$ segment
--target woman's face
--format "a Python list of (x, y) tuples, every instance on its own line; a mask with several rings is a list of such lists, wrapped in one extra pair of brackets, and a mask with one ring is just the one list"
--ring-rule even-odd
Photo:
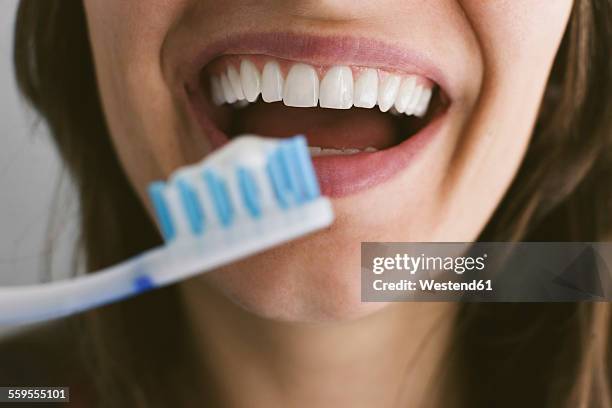
[[(149, 0), (145, 1), (85, 0), (85, 4), (102, 101), (114, 145), (128, 177), (148, 209), (146, 185), (153, 180), (166, 178), (175, 168), (197, 161), (240, 132), (279, 137), (305, 133), (310, 146), (326, 148), (329, 155), (313, 159), (324, 192), (332, 197), (337, 219), (330, 228), (190, 281), (189, 285), (208, 285), (249, 310), (265, 317), (292, 320), (336, 320), (358, 316), (384, 306), (360, 302), (360, 242), (365, 241), (470, 241), (476, 239), (512, 181), (528, 145), (543, 90), (570, 13), (571, 0), (426, 1), (268, 0)], [(257, 77), (264, 96), (245, 107), (228, 104), (238, 97), (253, 99), (257, 94)], [(320, 106), (338, 107), (359, 106), (348, 109), (316, 108), (317, 97)], [(428, 90), (434, 95), (427, 104)]]

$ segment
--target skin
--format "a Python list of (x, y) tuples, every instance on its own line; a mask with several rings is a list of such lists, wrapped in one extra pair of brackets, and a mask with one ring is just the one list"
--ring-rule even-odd
[[(189, 112), (178, 82), (176, 63), (180, 51), (208, 38), (223, 36), (237, 27), (300, 32), (373, 38), (443, 56), (437, 60), (451, 85), (453, 99), (441, 131), (412, 164), (391, 180), (374, 188), (333, 201), (338, 221), (329, 229), (181, 284), (187, 309), (202, 346), (202, 363), (218, 385), (220, 401), (229, 406), (393, 406), (400, 403), (424, 406), (435, 403), (430, 394), (449, 338), (456, 304), (360, 303), (359, 246), (361, 241), (472, 241), (478, 237), (513, 179), (527, 147), (549, 71), (569, 17), (571, 1), (522, 0), (485, 2), (475, 0), (422, 2), (391, 0), (372, 2), (327, 1), (167, 0), (130, 1), (118, 0), (84, 0), (102, 101), (116, 152), (135, 190), (147, 206), (146, 187), (151, 180), (164, 178), (177, 167), (200, 160), (210, 149), (207, 138)], [(233, 389), (245, 390), (237, 396)]]

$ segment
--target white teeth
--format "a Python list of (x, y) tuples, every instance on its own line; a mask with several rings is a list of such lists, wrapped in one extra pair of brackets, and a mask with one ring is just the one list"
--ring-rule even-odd
[(339, 149), (327, 148), (321, 148), (321, 150), (318, 154), (318, 156), (322, 156), (339, 155), (344, 155), (343, 150)]
[(261, 91), (261, 77), (258, 70), (253, 63), (246, 59), (241, 62), (240, 70), (240, 74), (242, 89), (246, 98), (247, 102), (254, 102), (258, 97)]
[(357, 153), (361, 152), (360, 151), (359, 149), (344, 149), (324, 148), (320, 148), (320, 150), (317, 154), (313, 154), (313, 156), (320, 156), (341, 155), (349, 155)]
[(364, 149), (352, 148), (334, 149), (336, 148), (324, 148), (313, 146), (309, 146), (308, 148), (311, 156), (315, 157), (318, 156), (341, 155), (350, 155), (365, 152), (371, 153), (379, 150), (373, 147), (368, 147)]
[[(372, 68), (362, 68), (358, 77), (353, 79), (353, 69), (348, 66), (335, 66), (328, 69), (320, 83), (318, 74), (314, 67), (303, 63), (296, 63), (291, 67), (285, 80), (278, 62), (270, 61), (265, 64), (261, 73), (254, 63), (247, 59), (242, 59), (239, 70), (230, 65), (225, 73), (210, 78), (210, 92), (213, 103), (219, 105), (226, 103), (239, 107), (247, 106), (245, 102), (255, 102), (261, 93), (263, 101), (268, 103), (282, 101), (288, 106), (297, 107), (314, 107), (318, 105), (323, 108), (348, 109), (353, 106), (363, 108), (372, 108), (377, 105), (382, 112), (389, 112), (395, 115), (413, 115), (421, 117), (425, 115), (432, 97), (433, 90), (414, 75), (399, 75), (382, 72)], [(235, 104), (237, 100), (245, 103)]]
[(285, 81), (283, 93), (283, 101), (285, 105), (295, 107), (312, 107), (317, 106), (319, 95), (319, 79), (317, 73), (313, 67), (306, 64), (299, 63), (292, 66)]
[(320, 106), (324, 108), (347, 109), (351, 108), (353, 104), (353, 79), (352, 70), (346, 66), (338, 66), (330, 68), (321, 82), (319, 100)]
[(401, 79), (400, 77), (396, 75), (391, 74), (386, 76), (380, 85), (378, 95), (378, 101), (379, 109), (383, 112), (387, 112), (391, 107), (394, 103), (398, 92)]
[(424, 116), (427, 110), (430, 101), (432, 96), (432, 88), (428, 88), (424, 90), (414, 111), (414, 114), (419, 117), (420, 117)]
[(410, 101), (416, 87), (416, 79), (414, 76), (410, 76), (403, 79), (396, 98), (394, 108), (400, 113), (404, 113)]
[(232, 66), (230, 66), (227, 73), (229, 81), (235, 96), (239, 100), (244, 100), (245, 98), (242, 88), (241, 79), (239, 74), (236, 69)]
[(226, 74), (222, 74), (221, 79), (221, 84), (224, 96), (227, 103), (234, 103), (237, 99), (237, 98), (233, 91), (232, 87), (228, 78)]
[(342, 150), (344, 154), (355, 154), (361, 152), (362, 150), (355, 148), (346, 148)]
[(315, 156), (320, 154), (322, 149), (319, 147), (313, 146), (309, 146), (308, 148), (311, 156)]
[(423, 87), (419, 85), (415, 87), (415, 89), (409, 102), (404, 112), (406, 115), (410, 115), (414, 114), (414, 111), (418, 103), (423, 92)]
[(266, 103), (282, 101), (283, 89), (283, 78), (278, 63), (272, 61), (265, 64), (262, 76), (262, 98)]
[(378, 74), (377, 70), (369, 68), (367, 69), (360, 75), (355, 84), (354, 95), (354, 106), (365, 108), (372, 108), (377, 104), (378, 90)]
[(216, 76), (212, 76), (210, 80), (210, 88), (212, 99), (215, 105), (220, 105), (225, 102), (225, 98), (222, 87), (220, 79)]

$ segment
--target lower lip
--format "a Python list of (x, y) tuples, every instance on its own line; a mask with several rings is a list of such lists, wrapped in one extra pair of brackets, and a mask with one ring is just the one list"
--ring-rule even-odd
[[(424, 149), (438, 132), (446, 115), (445, 111), (432, 119), (428, 125), (398, 145), (376, 152), (365, 152), (348, 155), (339, 155), (317, 156), (312, 158), (313, 164), (316, 171), (322, 194), (333, 198), (351, 195), (374, 187), (387, 181), (410, 165), (418, 154)], [(191, 110), (211, 143), (214, 151), (230, 141), (227, 135), (220, 131), (205, 113), (208, 103), (201, 93), (191, 93), (187, 92)]]

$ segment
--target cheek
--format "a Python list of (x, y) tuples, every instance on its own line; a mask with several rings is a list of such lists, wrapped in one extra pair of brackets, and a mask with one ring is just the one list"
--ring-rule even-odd
[(515, 75), (519, 77), (529, 73), (535, 73), (546, 72), (555, 54), (568, 20), (572, 4), (572, 0), (563, 0), (546, 2), (535, 0), (520, 0), (485, 2), (474, 0), (463, 0), (462, 5), (479, 41), (485, 60), (485, 69), (491, 74)]
[(165, 37), (185, 5), (183, 0), (122, 1), (118, 0), (85, 0), (85, 9), (90, 35), (96, 75), (103, 109), (113, 145), (129, 180), (144, 200), (146, 186), (151, 180), (163, 178), (173, 169), (186, 162), (181, 142), (189, 132), (179, 113), (175, 100), (164, 79), (161, 64), (161, 51)]
[(479, 44), (483, 68), (482, 86), (476, 107), (457, 145), (451, 172), (454, 176), (449, 178), (456, 203), (455, 207), (464, 211), (453, 210), (455, 222), (462, 223), (467, 213), (489, 212), (497, 206), (519, 167), (528, 145), (548, 76), (566, 26), (572, 1), (545, 2), (530, 0), (484, 2), (475, 0), (462, 1), (466, 16), (472, 27)]
[(512, 108), (520, 100), (526, 102), (525, 112), (534, 112), (533, 105), (538, 103), (568, 20), (571, 7), (571, 0), (562, 0), (551, 2), (544, 2), (536, 0), (523, 0), (484, 2), (468, 0), (463, 2), (466, 13), (479, 41), (482, 52), (484, 68), (484, 97), (488, 97), (487, 93), (504, 93), (504, 97), (510, 99), (504, 103)]

